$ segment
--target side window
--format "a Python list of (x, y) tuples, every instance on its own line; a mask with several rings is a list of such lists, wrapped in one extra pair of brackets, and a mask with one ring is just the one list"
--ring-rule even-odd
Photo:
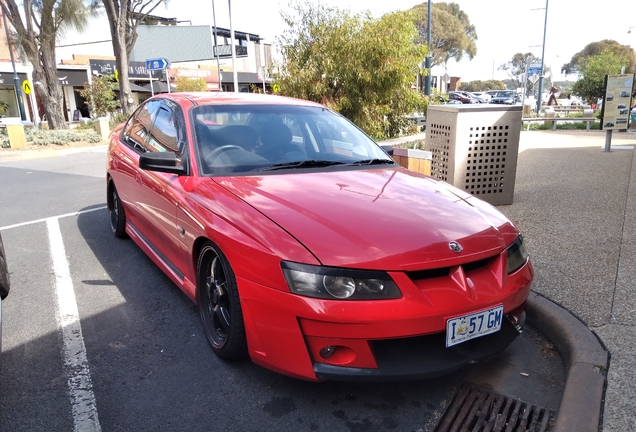
[(149, 151), (162, 152), (173, 152), (179, 154), (179, 139), (178, 134), (177, 121), (174, 110), (165, 103), (162, 103), (157, 112), (149, 141)]
[(124, 130), (124, 142), (139, 152), (144, 152), (149, 150), (150, 133), (152, 125), (152, 121), (160, 105), (160, 101), (150, 101), (140, 107), (137, 111), (129, 120)]

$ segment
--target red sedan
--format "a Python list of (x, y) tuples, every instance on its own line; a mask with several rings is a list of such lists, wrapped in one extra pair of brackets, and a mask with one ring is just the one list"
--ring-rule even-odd
[(112, 132), (108, 153), (107, 196), (112, 230), (117, 237), (131, 237), (198, 307), (205, 333), (215, 354), (228, 359), (248, 355), (258, 364), (284, 374), (308, 380), (393, 380), (436, 376), (493, 356), (512, 342), (525, 322), (524, 308), (534, 274), (522, 238), (516, 227), (492, 206), (449, 185), (397, 166), (384, 150), (345, 118), (317, 103), (275, 96), (229, 93), (179, 93), (156, 96), (143, 103), (126, 123)]

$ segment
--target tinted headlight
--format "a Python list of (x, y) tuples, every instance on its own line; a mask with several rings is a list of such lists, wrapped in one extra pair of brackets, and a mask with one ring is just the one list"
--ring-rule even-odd
[(508, 274), (512, 273), (517, 270), (525, 264), (528, 258), (528, 254), (524, 243), (522, 235), (520, 234), (515, 241), (507, 248), (508, 262), (507, 270)]
[(382, 271), (376, 271), (356, 270), (308, 265), (285, 261), (281, 265), (288, 285), (291, 291), (296, 294), (311, 297), (328, 299), (353, 300), (390, 299), (401, 298), (401, 293), (393, 281), (387, 273)]

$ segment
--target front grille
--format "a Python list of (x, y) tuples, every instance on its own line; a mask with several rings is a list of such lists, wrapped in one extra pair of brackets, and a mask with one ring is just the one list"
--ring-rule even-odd
[[(406, 272), (409, 278), (414, 281), (424, 280), (441, 277), (445, 277), (449, 275), (451, 270), (456, 267), (443, 267), (432, 269)], [(460, 265), (467, 276), (470, 272), (480, 269), (489, 265), (494, 258), (489, 258), (481, 260), (467, 263)]]
[(475, 432), (488, 431), (496, 432), (511, 431), (538, 432), (549, 432), (553, 430), (555, 413), (551, 410), (471, 384), (464, 383), (434, 429), (435, 432), (473, 431)]

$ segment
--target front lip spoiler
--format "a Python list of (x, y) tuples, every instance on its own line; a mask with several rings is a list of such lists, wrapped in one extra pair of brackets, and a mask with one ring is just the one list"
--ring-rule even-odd
[(427, 379), (442, 376), (467, 365), (489, 360), (503, 350), (517, 338), (526, 318), (525, 310), (521, 315), (518, 324), (514, 325), (509, 319), (503, 320), (502, 327), (499, 332), (477, 338), (449, 348), (445, 348), (445, 334), (441, 333), (413, 338), (370, 342), (378, 365), (378, 369), (356, 368), (328, 365), (321, 363), (314, 363), (314, 372), (319, 380), (366, 382), (383, 381), (402, 381), (416, 379)]

